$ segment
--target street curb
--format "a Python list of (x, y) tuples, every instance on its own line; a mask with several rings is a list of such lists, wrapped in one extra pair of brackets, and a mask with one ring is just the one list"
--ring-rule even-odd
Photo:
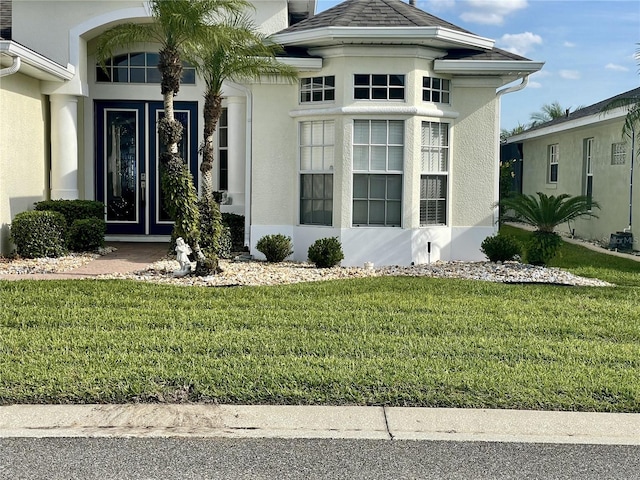
[(345, 439), (469, 441), (537, 443), (640, 445), (640, 414), (523, 411), (511, 410), (337, 406), (252, 406), (189, 404), (129, 404), (125, 405), (13, 405), (0, 407), (0, 438), (19, 437), (41, 438), (48, 437), (198, 437), (259, 438), (320, 438)]

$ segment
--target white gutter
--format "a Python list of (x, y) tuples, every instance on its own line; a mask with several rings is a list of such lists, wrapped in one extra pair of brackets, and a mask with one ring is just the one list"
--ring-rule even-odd
[(544, 66), (544, 62), (516, 60), (454, 60), (436, 59), (434, 62), (434, 71), (442, 73), (446, 73), (462, 75), (467, 74), (489, 74), (493, 75), (508, 74), (520, 76), (527, 75), (537, 72)]
[(20, 68), (21, 62), (21, 58), (18, 56), (14, 57), (13, 58), (13, 62), (11, 66), (3, 69), (0, 69), (0, 77), (2, 77), (14, 74), (18, 72)]
[(527, 75), (522, 78), (522, 82), (520, 84), (510, 87), (505, 88), (501, 90), (497, 91), (496, 96), (500, 97), (505, 94), (511, 93), (522, 90), (523, 89), (527, 86), (529, 79), (529, 75)]
[[(10, 56), (14, 58), (19, 57), (20, 61), (19, 67), (23, 73), (38, 79), (50, 81), (64, 81), (71, 80), (75, 74), (75, 68), (70, 66), (66, 68), (44, 56), (16, 42), (7, 40), (0, 40), (0, 53)], [(13, 64), (10, 68), (14, 68)]]

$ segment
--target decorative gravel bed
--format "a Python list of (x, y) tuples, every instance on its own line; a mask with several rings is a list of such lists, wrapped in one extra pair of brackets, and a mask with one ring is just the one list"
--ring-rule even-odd
[(117, 250), (113, 247), (100, 248), (97, 253), (71, 253), (68, 255), (56, 258), (39, 258), (33, 259), (11, 258), (0, 256), (0, 274), (35, 274), (62, 273), (71, 271), (92, 261), (97, 258)]
[(559, 269), (539, 267), (513, 262), (498, 263), (484, 262), (435, 262), (430, 265), (421, 265), (406, 267), (397, 266), (368, 269), (357, 267), (337, 267), (326, 269), (319, 269), (310, 264), (289, 262), (274, 264), (256, 261), (221, 261), (222, 273), (214, 276), (175, 278), (172, 273), (179, 268), (178, 262), (171, 260), (162, 260), (149, 266), (147, 270), (128, 274), (105, 275), (100, 278), (132, 279), (165, 284), (203, 286), (241, 286), (276, 285), (337, 279), (385, 276), (419, 276), (445, 278), (471, 279), (496, 282), (515, 283), (547, 283), (574, 286), (612, 286), (612, 284), (595, 279), (580, 277)]

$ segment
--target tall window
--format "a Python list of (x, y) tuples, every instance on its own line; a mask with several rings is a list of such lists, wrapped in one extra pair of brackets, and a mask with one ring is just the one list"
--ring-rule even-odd
[(401, 226), (402, 210), (402, 189), (404, 154), (404, 122), (391, 120), (354, 120), (353, 158), (353, 214), (352, 222), (354, 226)]
[(591, 210), (591, 205), (593, 194), (593, 167), (592, 163), (593, 159), (593, 138), (588, 138), (584, 140), (584, 156), (585, 174), (584, 195), (588, 198), (589, 210)]
[(558, 179), (559, 151), (559, 144), (548, 145), (548, 183), (557, 183)]
[(429, 122), (422, 122), (422, 152), (421, 167), (422, 173), (420, 182), (420, 226), (439, 225), (447, 225), (447, 190), (449, 166), (449, 125), (445, 123)]
[(354, 98), (357, 100), (405, 100), (405, 75), (388, 74), (356, 74), (354, 77)]
[(432, 77), (423, 77), (423, 101), (427, 102), (442, 103), (450, 103), (450, 80)]
[(299, 130), (300, 185), (300, 224), (321, 225), (332, 225), (333, 199), (333, 178), (335, 138), (335, 126), (334, 121), (308, 121), (300, 123)]
[(218, 125), (218, 147), (219, 169), (219, 190), (224, 191), (228, 190), (228, 172), (229, 174), (228, 165), (228, 109), (223, 107), (221, 116)]
[(315, 102), (331, 102), (335, 100), (335, 76), (325, 76), (323, 77), (302, 78), (300, 81), (300, 103)]
[[(138, 83), (157, 84), (161, 83), (161, 75), (158, 69), (159, 54), (152, 52), (137, 52), (116, 56), (106, 61), (106, 66), (104, 70), (100, 65), (96, 65), (96, 78), (97, 82), (111, 83)], [(195, 67), (187, 62), (183, 62), (183, 72), (181, 80), (181, 84), (195, 84), (196, 76)]]
[(625, 164), (626, 150), (626, 142), (621, 142), (612, 144), (611, 165), (621, 165)]

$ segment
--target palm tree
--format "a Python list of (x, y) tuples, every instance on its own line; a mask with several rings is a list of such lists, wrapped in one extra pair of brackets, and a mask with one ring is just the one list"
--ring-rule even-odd
[(560, 118), (566, 115), (568, 110), (561, 106), (558, 101), (555, 101), (550, 104), (544, 104), (539, 112), (535, 112), (530, 115), (531, 125), (532, 127), (540, 124), (548, 122), (555, 119)]
[(254, 23), (246, 15), (229, 15), (225, 20), (216, 25), (215, 35), (207, 42), (191, 43), (187, 55), (188, 60), (193, 63), (206, 84), (205, 101), (203, 114), (204, 120), (204, 142), (201, 147), (202, 161), (200, 168), (201, 193), (200, 206), (201, 217), (209, 221), (200, 227), (209, 237), (213, 238), (213, 243), (207, 250), (206, 255), (209, 261), (206, 268), (217, 269), (217, 257), (215, 245), (216, 232), (221, 228), (214, 223), (220, 222), (219, 205), (213, 199), (212, 171), (214, 160), (214, 136), (222, 111), (222, 95), (223, 83), (227, 81), (241, 82), (262, 77), (281, 78), (294, 82), (298, 77), (296, 69), (277, 61), (276, 54), (282, 51), (282, 47), (269, 41), (266, 36), (258, 31)]
[(598, 217), (592, 210), (600, 208), (599, 204), (586, 195), (572, 196), (565, 194), (555, 196), (537, 192), (538, 198), (531, 195), (521, 195), (504, 197), (500, 200), (499, 205), (505, 213), (501, 217), (501, 221), (513, 221), (536, 227), (531, 243), (527, 246), (527, 260), (533, 264), (545, 264), (556, 254), (562, 240), (554, 231), (555, 227), (560, 224), (581, 217)]
[(173, 103), (173, 99), (179, 90), (182, 73), (182, 57), (186, 45), (203, 43), (211, 40), (213, 30), (211, 26), (220, 15), (227, 13), (239, 13), (250, 4), (247, 0), (151, 0), (150, 5), (153, 21), (149, 23), (127, 23), (116, 26), (108, 30), (99, 38), (97, 48), (97, 58), (104, 68), (107, 59), (112, 57), (116, 49), (131, 47), (136, 43), (155, 42), (160, 44), (158, 68), (161, 74), (161, 90), (164, 106), (164, 117), (158, 124), (158, 132), (160, 140), (166, 147), (166, 151), (161, 156), (162, 183), (169, 212), (175, 220), (174, 235), (185, 237), (186, 242), (191, 243), (198, 259), (203, 258), (199, 245), (197, 194), (186, 164), (178, 152), (178, 143), (182, 136), (182, 125), (175, 120)]

